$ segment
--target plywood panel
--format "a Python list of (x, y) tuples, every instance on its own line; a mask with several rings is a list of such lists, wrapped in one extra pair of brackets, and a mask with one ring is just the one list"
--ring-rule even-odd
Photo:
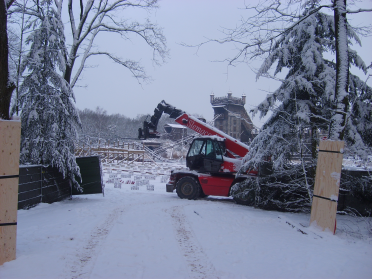
[(324, 230), (328, 229), (333, 232), (335, 231), (335, 226), (337, 207), (337, 203), (339, 192), (339, 188), (341, 176), (342, 161), (343, 157), (341, 152), (343, 152), (344, 145), (344, 141), (321, 141), (319, 145), (319, 150), (314, 189), (314, 194), (312, 206), (310, 223), (313, 224), (314, 222)]
[(18, 178), (7, 178), (5, 179), (0, 179), (0, 224), (5, 223), (10, 223), (17, 222), (17, 217), (18, 195)]
[(331, 201), (316, 197), (313, 197), (311, 216), (311, 221), (310, 221), (312, 225), (316, 225), (322, 228), (322, 230), (328, 230), (334, 233), (335, 229), (336, 216), (337, 208), (337, 202)]
[(17, 121), (10, 121), (0, 120), (0, 266), (5, 262), (15, 259), (16, 247), (16, 232), (17, 228), (16, 224), (17, 220), (18, 190), (19, 161), (20, 147), (21, 122)]
[(319, 152), (316, 173), (314, 192), (315, 195), (319, 195), (327, 198), (331, 198), (333, 196), (338, 197), (339, 188), (341, 175), (341, 170), (343, 155), (339, 153), (331, 153)]
[(0, 120), (0, 175), (18, 175), (19, 171), (19, 164), (20, 144), (21, 122), (17, 121), (8, 121)]
[(1, 265), (5, 262), (12, 261), (10, 260), (15, 260), (16, 256), (16, 226), (12, 225), (14, 226), (0, 226), (0, 265)]

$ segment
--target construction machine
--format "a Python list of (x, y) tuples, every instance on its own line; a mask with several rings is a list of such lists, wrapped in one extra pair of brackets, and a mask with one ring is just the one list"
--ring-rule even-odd
[[(250, 170), (246, 173), (235, 176), (240, 169), (243, 157), (249, 152), (247, 145), (199, 119), (166, 103), (165, 101), (161, 101), (155, 109), (154, 114), (150, 119), (143, 122), (143, 127), (139, 129), (139, 139), (156, 138), (160, 136), (156, 130), (161, 114), (166, 113), (178, 123), (197, 132), (200, 136), (194, 138), (191, 144), (186, 157), (186, 165), (187, 169), (174, 171), (171, 172), (170, 178), (166, 186), (166, 192), (173, 192), (175, 189), (179, 198), (194, 199), (210, 195), (229, 197), (231, 189), (234, 184), (258, 175), (258, 170)], [(234, 197), (236, 202), (242, 204), (252, 204), (254, 197), (247, 197), (244, 199)]]

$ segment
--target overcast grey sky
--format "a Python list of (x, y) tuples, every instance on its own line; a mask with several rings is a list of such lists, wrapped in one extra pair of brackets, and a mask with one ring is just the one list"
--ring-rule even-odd
[[(222, 27), (233, 28), (242, 16), (246, 17), (247, 11), (240, 9), (244, 4), (244, 0), (162, 0), (158, 3), (161, 7), (151, 14), (151, 19), (164, 29), (170, 51), (170, 57), (167, 63), (160, 67), (154, 65), (151, 61), (152, 54), (151, 49), (138, 39), (127, 41), (117, 40), (109, 35), (99, 37), (96, 43), (101, 50), (110, 51), (123, 58), (139, 59), (153, 80), (150, 84), (139, 85), (128, 70), (104, 58), (95, 58), (88, 60), (88, 64), (95, 67), (86, 69), (79, 84), (87, 87), (75, 87), (76, 105), (79, 109), (89, 108), (94, 110), (98, 106), (106, 110), (109, 114), (118, 113), (133, 118), (140, 114), (152, 114), (154, 109), (160, 101), (164, 100), (176, 107), (185, 111), (202, 115), (208, 120), (213, 119), (213, 110), (209, 101), (212, 91), (217, 97), (227, 95), (228, 90), (232, 92), (234, 97), (239, 97), (243, 94), (247, 95), (246, 110), (248, 111), (258, 105), (265, 97), (268, 91), (274, 91), (278, 86), (278, 82), (262, 78), (256, 81), (254, 72), (250, 69), (260, 67), (260, 61), (227, 68), (227, 63), (211, 62), (233, 56), (234, 52), (234, 45), (207, 44), (198, 50), (181, 46), (180, 43), (197, 44), (204, 41), (205, 37), (212, 38), (220, 38), (224, 35), (219, 31)], [(372, 38), (362, 38), (363, 48), (356, 48), (366, 63), (370, 64), (372, 60)], [(372, 12), (348, 16), (348, 20), (353, 24), (357, 23), (372, 24)], [(365, 0), (359, 5), (365, 8), (372, 8), (372, 0)], [(263, 121), (257, 116), (252, 119), (255, 125), (262, 127)], [(142, 13), (129, 15), (138, 18), (139, 22), (147, 14)], [(359, 77), (364, 80), (365, 76), (358, 72)], [(372, 87), (372, 77), (368, 83)], [(254, 1), (245, 1), (249, 3)]]

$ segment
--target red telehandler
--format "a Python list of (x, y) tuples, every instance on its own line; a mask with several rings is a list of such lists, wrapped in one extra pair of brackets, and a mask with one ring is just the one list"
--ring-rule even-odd
[[(168, 104), (164, 100), (158, 104), (151, 119), (144, 121), (143, 128), (139, 128), (139, 139), (158, 138), (157, 125), (162, 114), (166, 113), (178, 123), (187, 127), (199, 133), (202, 136), (194, 138), (191, 144), (186, 157), (186, 165), (188, 169), (182, 170), (172, 171), (169, 181), (166, 185), (166, 192), (172, 192), (175, 190), (180, 198), (193, 199), (210, 195), (217, 196), (230, 196), (231, 187), (236, 183), (254, 177), (258, 175), (258, 170), (250, 170), (248, 173), (236, 175), (241, 166), (242, 159), (248, 152), (248, 146), (214, 127)], [(253, 203), (254, 196), (243, 198), (233, 197), (237, 203), (249, 205)], [(265, 171), (270, 171), (267, 166)]]

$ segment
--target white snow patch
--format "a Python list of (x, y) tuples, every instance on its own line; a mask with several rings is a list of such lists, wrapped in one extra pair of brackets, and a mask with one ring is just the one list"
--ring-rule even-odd
[(331, 175), (331, 177), (335, 179), (336, 180), (336, 184), (339, 188), (340, 183), (341, 173), (336, 172), (332, 172)]

